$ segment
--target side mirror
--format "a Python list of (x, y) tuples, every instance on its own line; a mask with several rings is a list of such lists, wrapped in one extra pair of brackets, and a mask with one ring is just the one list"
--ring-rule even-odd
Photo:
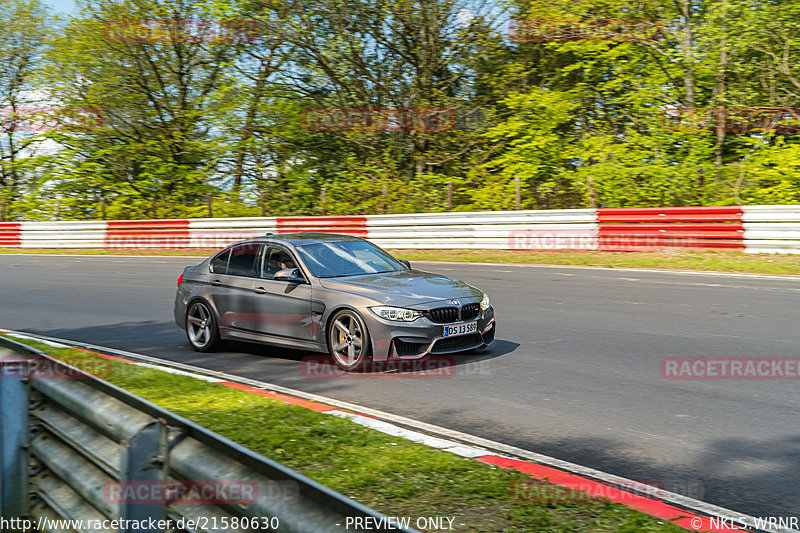
[(397, 259), (400, 263), (404, 265), (407, 269), (411, 270), (411, 265), (409, 261), (404, 259)]
[(279, 271), (274, 274), (274, 280), (291, 282), (292, 283), (302, 283), (306, 281), (301, 275), (299, 269), (295, 268), (291, 268), (289, 269), (284, 269)]

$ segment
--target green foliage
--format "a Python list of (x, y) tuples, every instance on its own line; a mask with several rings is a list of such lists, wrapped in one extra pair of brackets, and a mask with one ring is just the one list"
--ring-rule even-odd
[[(520, 207), (531, 209), (795, 202), (800, 195), (795, 174), (800, 135), (790, 127), (738, 128), (717, 120), (718, 109), (796, 108), (799, 99), (800, 3), (761, 4), (743, 0), (689, 1), (671, 4), (655, 1), (585, 0), (563, 4), (542, 0), (508, 0), (502, 5), (462, 0), (407, 1), (321, 0), (312, 4), (259, 0), (86, 0), (80, 13), (64, 20), (47, 16), (38, 0), (0, 0), (0, 11), (9, 22), (0, 33), (0, 96), (2, 107), (44, 105), (92, 119), (26, 132), (0, 130), (0, 219), (19, 220), (190, 217), (209, 216), (227, 216), (387, 213), (514, 209), (520, 184)], [(217, 21), (229, 18), (257, 23), (258, 39), (210, 38), (208, 33), (185, 39), (164, 32), (156, 38), (119, 38), (119, 24), (134, 21)], [(318, 108), (432, 114), (442, 120), (375, 127), (356, 121), (327, 129), (314, 126), (303, 118)], [(560, 21), (563, 36), (569, 23), (592, 29), (584, 38), (539, 39), (533, 34), (509, 38), (507, 19)], [(597, 20), (651, 20), (652, 33), (643, 37)], [(536, 24), (517, 24), (535, 33)], [(706, 117), (692, 122), (678, 116)]]
[(506, 189), (513, 178), (518, 178), (524, 185), (526, 194), (522, 199), (522, 208), (553, 207), (558, 208), (569, 207), (575, 203), (575, 191), (569, 179), (563, 177), (573, 169), (571, 161), (574, 157), (570, 143), (568, 126), (571, 121), (571, 113), (577, 106), (569, 94), (545, 89), (534, 89), (528, 92), (511, 94), (500, 102), (511, 113), (507, 120), (489, 129), (484, 135), (490, 140), (505, 144), (505, 150), (485, 164), (488, 169), (498, 169)]
[(787, 143), (785, 139), (778, 136), (773, 144), (762, 148), (751, 158), (742, 165), (739, 175), (741, 179), (739, 183), (742, 188), (741, 198), (745, 203), (754, 204), (800, 204), (800, 144), (794, 143)]
[(33, 80), (40, 66), (37, 60), (46, 46), (47, 27), (45, 6), (38, 0), (0, 0), (0, 20), (4, 21), (0, 28), (0, 221), (22, 217), (28, 211), (35, 211), (40, 206), (36, 200), (36, 190), (42, 186), (42, 174), (36, 166), (30, 164), (30, 158), (35, 156), (44, 148), (34, 132), (41, 124), (43, 115), (50, 115), (46, 101), (43, 105), (41, 91), (37, 91)]

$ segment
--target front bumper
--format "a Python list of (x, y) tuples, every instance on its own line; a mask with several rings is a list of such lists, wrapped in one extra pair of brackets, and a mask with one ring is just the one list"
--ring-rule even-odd
[[(370, 313), (367, 319), (373, 345), (373, 359), (377, 361), (394, 360), (416, 360), (427, 356), (461, 352), (492, 344), (496, 329), (493, 307), (490, 307), (473, 319), (465, 321), (445, 324), (435, 323), (425, 316), (409, 323), (389, 321), (376, 317)], [(477, 321), (477, 332), (456, 336), (444, 337), (444, 327)]]

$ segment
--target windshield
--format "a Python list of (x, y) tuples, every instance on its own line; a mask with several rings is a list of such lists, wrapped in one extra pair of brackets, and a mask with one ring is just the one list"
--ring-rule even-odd
[(296, 248), (313, 276), (321, 278), (338, 277), (390, 272), (405, 270), (404, 266), (395, 259), (369, 242), (363, 241), (337, 241), (304, 245)]

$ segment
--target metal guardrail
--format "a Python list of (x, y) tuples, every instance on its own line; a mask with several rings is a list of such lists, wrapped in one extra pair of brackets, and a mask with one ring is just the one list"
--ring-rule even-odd
[(522, 250), (575, 249), (617, 251), (639, 251), (678, 248), (742, 250), (753, 253), (800, 253), (800, 205), (779, 205), (775, 206), (735, 206), (504, 211), (427, 213), (351, 216), (215, 218), (162, 220), (23, 222), (0, 223), (0, 247), (41, 248), (148, 248), (157, 249), (180, 248), (219, 248), (236, 241), (270, 232), (318, 231), (350, 234), (368, 238), (385, 248), (408, 249), (498, 249)]
[(745, 251), (749, 253), (800, 253), (800, 205), (775, 205), (773, 206), (754, 206), (744, 207), (743, 219), (745, 231)]
[(741, 221), (743, 211), (741, 206), (717, 206), (713, 207), (623, 208), (602, 208), (597, 210), (599, 228), (598, 241), (598, 249), (606, 251), (643, 251), (676, 248), (744, 250), (744, 228)]
[[(390, 522), (381, 514), (252, 451), (130, 393), (24, 345), (0, 337), (0, 518), (24, 517), (41, 526), (45, 519), (82, 521), (83, 526), (50, 523), (49, 531), (76, 533), (106, 531), (129, 533), (161, 531), (271, 531), (304, 533), (354, 531), (415, 531)], [(202, 501), (182, 499), (172, 503), (158, 498), (119, 498), (120, 492), (148, 486), (151, 497), (153, 488), (202, 487), (213, 481), (216, 489), (227, 486), (251, 487), (248, 500), (231, 501), (213, 496)], [(13, 523), (6, 521), (5, 531), (14, 531)], [(150, 527), (161, 520), (165, 527)]]

